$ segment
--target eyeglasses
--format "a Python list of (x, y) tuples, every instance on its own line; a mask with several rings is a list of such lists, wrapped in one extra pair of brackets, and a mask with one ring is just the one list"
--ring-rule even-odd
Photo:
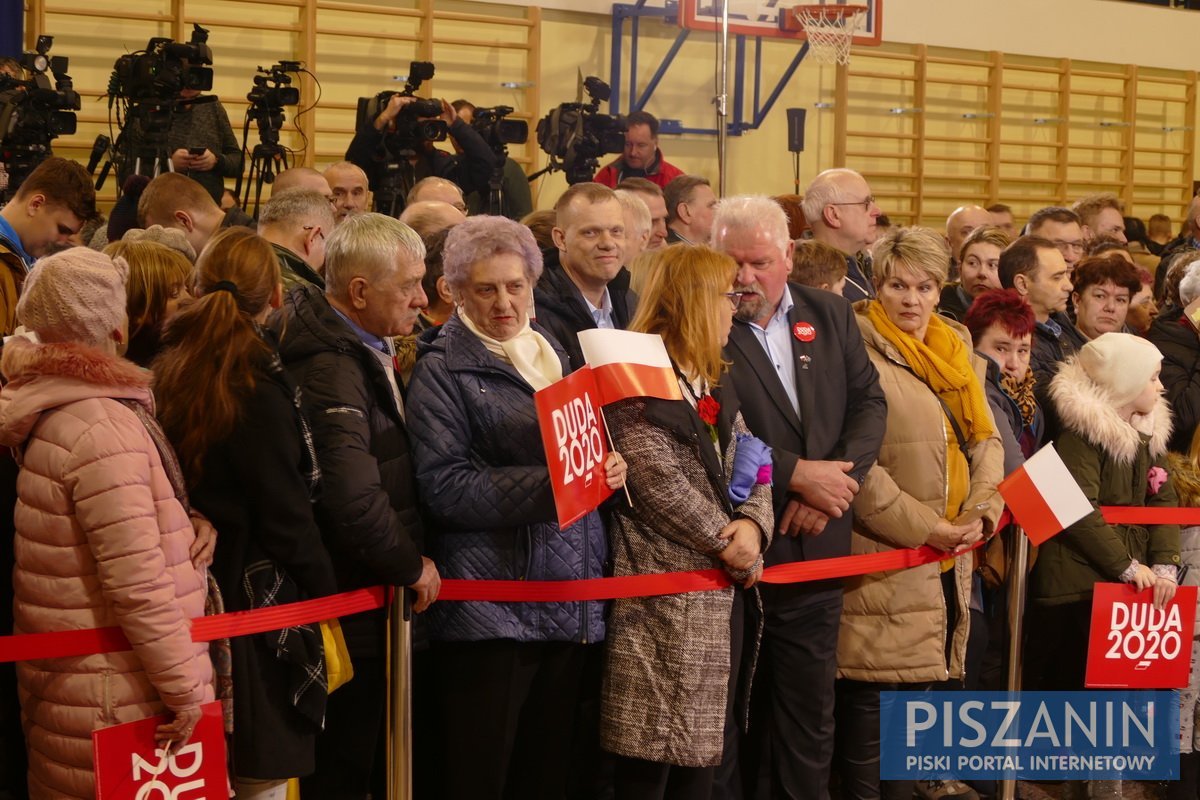
[(1066, 241), (1054, 240), (1053, 243), (1058, 250), (1071, 250), (1077, 252), (1083, 252), (1085, 248), (1085, 245), (1083, 241)]
[(316, 230), (317, 234), (316, 234), (321, 240), (325, 240), (325, 236), (322, 230), (319, 226), (302, 226), (302, 230), (309, 231)]
[(873, 195), (868, 195), (865, 199), (859, 201), (855, 201), (828, 203), (827, 205), (838, 206), (862, 206), (865, 211), (869, 212), (871, 206), (875, 204), (876, 200)]
[(730, 303), (733, 310), (737, 311), (739, 307), (743, 293), (741, 292), (728, 292), (722, 294)]

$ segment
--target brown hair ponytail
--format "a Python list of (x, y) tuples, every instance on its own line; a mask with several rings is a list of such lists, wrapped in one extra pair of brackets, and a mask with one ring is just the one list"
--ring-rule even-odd
[(271, 244), (246, 228), (230, 228), (214, 236), (196, 262), (195, 298), (184, 302), (164, 333), (164, 351), (154, 363), (159, 420), (176, 450), (189, 485), (195, 485), (201, 477), (203, 459), (210, 446), (231, 433), (241, 412), (241, 403), (255, 385), (256, 365), (269, 354), (269, 346), (259, 335), (254, 319), (267, 307), (280, 280), (279, 264)]

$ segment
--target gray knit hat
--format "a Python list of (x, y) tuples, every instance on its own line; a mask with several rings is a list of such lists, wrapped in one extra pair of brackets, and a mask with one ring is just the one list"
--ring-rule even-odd
[(196, 262), (197, 254), (181, 229), (165, 228), (160, 225), (153, 225), (146, 229), (134, 228), (126, 232), (121, 240), (129, 242), (151, 242), (161, 244), (180, 252), (192, 263)]
[(17, 317), (20, 324), (34, 332), (45, 342), (75, 342), (90, 345), (98, 345), (110, 338), (114, 330), (123, 329), (126, 323), (126, 281), (128, 266), (124, 258), (115, 259), (86, 247), (75, 247), (38, 260), (25, 282), (17, 308)]

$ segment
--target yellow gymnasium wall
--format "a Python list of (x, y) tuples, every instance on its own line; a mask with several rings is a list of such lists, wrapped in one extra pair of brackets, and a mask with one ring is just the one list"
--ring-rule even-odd
[[(801, 187), (820, 169), (843, 164), (866, 172), (887, 213), (900, 222), (939, 225), (959, 202), (1009, 202), (1022, 216), (1049, 202), (1069, 202), (1085, 192), (1111, 187), (1139, 217), (1162, 211), (1179, 220), (1195, 174), (1195, 78), (1184, 42), (1200, 34), (1200, 14), (1105, 0), (1006, 1), (885, 0), (884, 47), (858, 48), (848, 69), (802, 63), (761, 129), (728, 139), (727, 192), (794, 192), (793, 159), (786, 149), (786, 107), (808, 108), (807, 149), (798, 162)], [(393, 87), (415, 57), (436, 62), (438, 75), (420, 91), (423, 96), (467, 97), (478, 105), (511, 104), (532, 126), (551, 106), (575, 98), (578, 74), (608, 78), (612, 20), (608, 15), (506, 4), (417, 0), (354, 2), (327, 0), (135, 0), (89, 7), (81, 0), (31, 0), (28, 4), (28, 41), (40, 31), (56, 36), (53, 53), (71, 57), (71, 73), (84, 97), (79, 134), (59, 141), (57, 151), (84, 160), (94, 135), (106, 129), (106, 105), (100, 99), (116, 56), (140, 48), (152, 34), (187, 38), (193, 20), (209, 28), (216, 62), (215, 92), (224, 100), (239, 139), (253, 69), (286, 58), (303, 59), (321, 80), (321, 107), (300, 117), (310, 145), (300, 162), (320, 166), (340, 158), (352, 132), (354, 99)], [(693, 33), (646, 108), (661, 118), (681, 119), (689, 127), (714, 127), (715, 36)], [(663, 136), (662, 147), (673, 164), (718, 181), (714, 136)], [(641, 24), (638, 85), (644, 86), (677, 34), (675, 26), (648, 19)], [(796, 50), (793, 44), (768, 39), (763, 50), (763, 93), (769, 91)], [(535, 205), (549, 207), (566, 184), (559, 173), (534, 183)], [(530, 171), (546, 163), (533, 141), (511, 152)], [(299, 149), (292, 108), (283, 141)], [(304, 77), (305, 101), (315, 99), (315, 86)]]

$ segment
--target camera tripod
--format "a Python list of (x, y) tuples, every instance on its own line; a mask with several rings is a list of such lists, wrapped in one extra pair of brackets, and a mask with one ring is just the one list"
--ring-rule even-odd
[(402, 152), (397, 160), (390, 161), (384, 166), (378, 187), (374, 194), (374, 211), (397, 219), (405, 207), (408, 194), (416, 182), (414, 166), (409, 159), (408, 155)]
[[(245, 152), (251, 117), (255, 118), (259, 131), (260, 143), (253, 147), (248, 171), (244, 173), (246, 182), (244, 197), (242, 193), (243, 174), (239, 174), (234, 193), (243, 209), (257, 219), (263, 185), (273, 183), (277, 174), (291, 167), (290, 150), (279, 143), (279, 131), (282, 125), (281, 109), (251, 107), (247, 114), (243, 138), (243, 152)], [(252, 213), (249, 204), (252, 186), (254, 191), (254, 203)]]

